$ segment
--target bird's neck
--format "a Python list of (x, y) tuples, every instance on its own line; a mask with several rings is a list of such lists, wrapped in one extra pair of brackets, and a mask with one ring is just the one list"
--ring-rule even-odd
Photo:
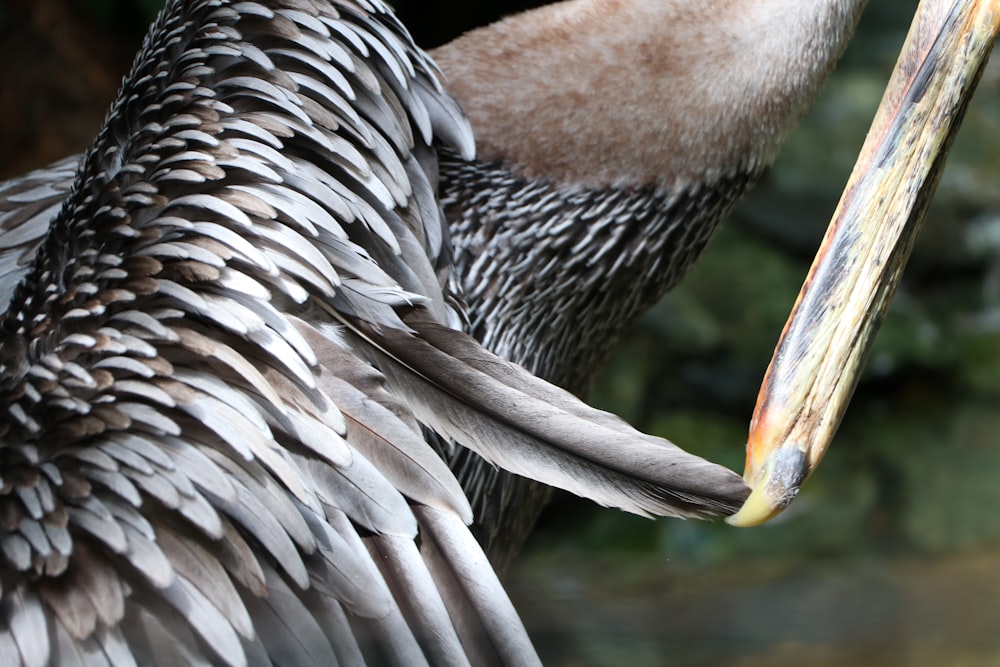
[(502, 163), (468, 162), (447, 158), (442, 161), (442, 201), (451, 227), (454, 261), (468, 307), (471, 331), (487, 348), (526, 367), (529, 371), (583, 396), (612, 346), (624, 328), (680, 279), (704, 249), (721, 220), (760, 173), (742, 170), (674, 193), (663, 193), (653, 186), (591, 189), (525, 179)]
[(458, 267), (477, 334), (492, 349), (569, 388), (581, 392), (613, 337), (685, 273), (736, 199), (775, 157), (785, 135), (797, 122), (838, 59), (855, 26), (865, 0), (816, 0), (802, 3), (777, 0), (570, 0), (521, 14), (469, 34), (433, 52), (450, 88), (471, 118), (480, 154), (476, 164), (444, 167), (442, 179)]
[(752, 171), (771, 162), (788, 130), (795, 125), (843, 50), (865, 0), (814, 0), (808, 3), (779, 0), (570, 0), (533, 10), (470, 33), (431, 53), (445, 73), (447, 84), (472, 119), (481, 159), (506, 161), (526, 177), (596, 187), (650, 185), (668, 192), (736, 170)]

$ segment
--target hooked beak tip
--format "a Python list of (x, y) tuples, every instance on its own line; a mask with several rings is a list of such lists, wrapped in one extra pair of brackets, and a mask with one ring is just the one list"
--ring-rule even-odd
[(762, 524), (777, 516), (794, 499), (810, 470), (807, 454), (795, 445), (787, 444), (773, 451), (759, 471), (747, 470), (748, 483), (752, 486), (751, 494), (737, 512), (725, 520), (728, 524), (739, 527), (749, 527)]
[(738, 527), (752, 527), (765, 523), (778, 514), (782, 508), (776, 507), (769, 497), (765, 494), (760, 486), (752, 491), (742, 507), (734, 514), (726, 518), (726, 523)]

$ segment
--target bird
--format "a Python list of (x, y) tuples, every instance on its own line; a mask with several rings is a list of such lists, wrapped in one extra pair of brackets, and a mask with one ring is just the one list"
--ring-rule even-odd
[[(585, 395), (598, 368), (619, 333), (678, 281), (699, 255), (736, 200), (757, 180), (808, 106), (848, 42), (865, 2), (824, 2), (801, 12), (785, 12), (780, 4), (755, 3), (749, 12), (722, 12), (718, 6), (675, 1), (665, 3), (633, 2), (621, 4), (588, 1), (547, 5), (467, 35), (430, 53), (443, 72), (448, 90), (470, 117), (479, 152), (474, 162), (444, 148), (440, 153), (440, 198), (449, 221), (453, 261), (472, 334), (489, 349), (577, 395)], [(551, 488), (487, 463), (470, 448), (442, 449), (474, 504), (474, 531), (497, 569), (504, 570), (521, 548), (551, 493)], [(690, 59), (691, 44), (716, 14), (730, 19), (711, 28), (732, 39), (718, 39), (698, 62)], [(619, 98), (622, 105), (596, 123), (602, 99)], [(725, 68), (725, 64), (752, 55), (762, 68)], [(792, 73), (766, 65), (791, 61), (806, 54)], [(631, 40), (637, 40), (649, 55), (637, 65)], [(755, 40), (763, 25), (782, 39)], [(702, 115), (691, 113), (690, 100), (700, 100)], [(590, 162), (586, 172), (572, 168)]]
[[(170, 0), (155, 21), (94, 145), (84, 155), (0, 185), (0, 406), (0, 517), (0, 646), (19, 664), (534, 664), (538, 658), (480, 544), (468, 527), (489, 490), (463, 489), (439, 454), (462, 445), (491, 465), (642, 515), (705, 516), (734, 513), (750, 492), (738, 475), (643, 434), (537, 376), (583, 391), (610, 338), (693, 262), (722, 213), (764, 168), (845, 45), (863, 2), (831, 2), (781, 12), (762, 0), (747, 11), (685, 13), (680, 2), (566, 0), (506, 21), (432, 53), (442, 69), (416, 46), (387, 6), (375, 0)], [(751, 96), (738, 76), (701, 91), (657, 86), (658, 75), (685, 70), (684, 48), (650, 39), (622, 43), (619, 35), (675, 24), (701, 45), (706, 23), (761, 50), (764, 92)], [(562, 105), (519, 106), (542, 92), (520, 84), (504, 91), (479, 68), (505, 73), (534, 46), (561, 77)], [(590, 68), (636, 52), (645, 66), (605, 91), (639, 114), (632, 142), (616, 117), (597, 122), (585, 93), (617, 71)], [(665, 109), (642, 109), (704, 93), (701, 133), (664, 132)], [(599, 54), (580, 63), (594, 78), (576, 90), (564, 66), (578, 61), (581, 50)], [(540, 139), (557, 136), (560, 126), (581, 142), (561, 155)], [(781, 19), (795, 28), (761, 38), (751, 29)], [(702, 66), (727, 67), (732, 50), (718, 47)], [(505, 105), (522, 116), (511, 125), (496, 115)], [(506, 133), (521, 139), (507, 154), (498, 138)], [(581, 307), (615, 320), (584, 319)], [(600, 169), (585, 174), (580, 152)], [(770, 60), (794, 65), (778, 75)], [(688, 84), (707, 81), (698, 66)]]

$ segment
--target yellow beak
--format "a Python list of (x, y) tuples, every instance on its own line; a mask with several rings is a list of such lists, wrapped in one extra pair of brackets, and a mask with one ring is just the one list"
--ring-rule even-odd
[(922, 0), (865, 144), (779, 342), (760, 391), (748, 438), (745, 478), (753, 491), (743, 506), (728, 522), (740, 526), (757, 525), (777, 515), (790, 503), (827, 450), (853, 392), (869, 350), (910, 253), (914, 239), (940, 175), (950, 145), (1000, 28), (1000, 0)]

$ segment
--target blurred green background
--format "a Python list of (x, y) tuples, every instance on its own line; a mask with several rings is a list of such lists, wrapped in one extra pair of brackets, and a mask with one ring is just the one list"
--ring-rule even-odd
[[(910, 265), (843, 426), (829, 455), (787, 514), (774, 524), (746, 531), (702, 522), (644, 521), (563, 496), (549, 509), (526, 553), (508, 576), (508, 585), (548, 665), (1000, 665), (1000, 375), (1000, 63), (993, 62), (983, 78)], [(691, 276), (624, 338), (591, 400), (647, 430), (741, 471), (748, 419), (769, 356), (863, 138), (916, 3), (911, 1), (874, 0), (843, 63), (769, 175), (719, 235)], [(159, 0), (0, 0), (0, 177), (11, 176), (83, 148), (92, 136)], [(399, 1), (395, 3), (419, 43), (428, 47), (532, 2)]]

